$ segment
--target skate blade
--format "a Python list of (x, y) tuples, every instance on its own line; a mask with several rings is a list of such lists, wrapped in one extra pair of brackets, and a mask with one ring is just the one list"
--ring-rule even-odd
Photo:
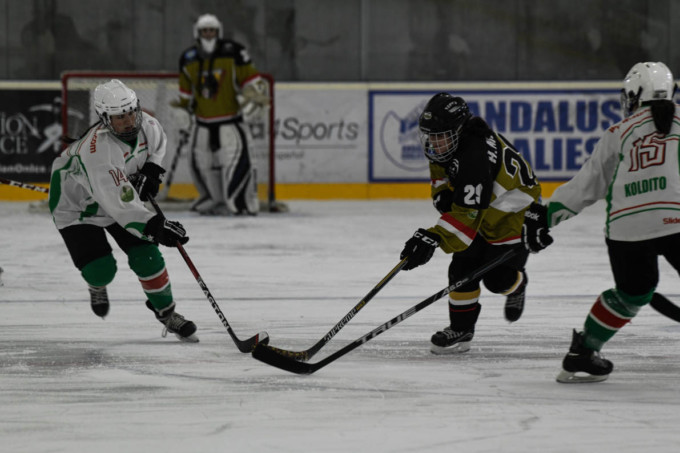
[(590, 383), (601, 382), (607, 379), (610, 375), (593, 375), (583, 372), (581, 374), (577, 374), (577, 372), (570, 372), (563, 369), (556, 378), (556, 381), (560, 383), (570, 384), (573, 383)]
[(470, 350), (470, 341), (465, 342), (460, 342), (448, 347), (443, 347), (432, 344), (430, 350), (432, 354), (438, 355), (457, 354), (466, 352)]
[(197, 343), (199, 342), (199, 338), (194, 334), (191, 335), (187, 337), (183, 337), (178, 334), (175, 333), (175, 335), (181, 342), (192, 343)]
[(103, 304), (99, 303), (101, 304), (91, 304), (91, 308), (94, 314), (99, 317), (103, 319), (108, 315), (110, 305), (107, 303)]

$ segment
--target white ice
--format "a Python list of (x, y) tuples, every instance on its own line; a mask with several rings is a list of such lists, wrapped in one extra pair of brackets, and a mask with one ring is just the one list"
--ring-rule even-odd
[[(105, 321), (90, 313), (88, 292), (48, 214), (30, 213), (25, 203), (0, 203), (0, 265), (4, 270), (0, 292), (0, 451), (5, 452), (386, 452), (674, 452), (680, 443), (680, 325), (647, 307), (602, 350), (616, 366), (608, 381), (596, 384), (561, 385), (554, 381), (574, 328), (580, 328), (597, 294), (613, 285), (603, 238), (603, 205), (598, 204), (554, 230), (555, 245), (530, 259), (527, 305), (523, 318), (511, 325), (503, 319), (503, 297), (482, 291), (483, 308), (470, 353), (457, 356), (433, 356), (428, 349), (431, 334), (449, 323), (445, 298), (311, 375), (303, 377), (274, 368), (238, 351), (176, 249), (163, 249), (180, 313), (198, 323), (200, 344), (185, 344), (161, 335), (162, 327), (143, 304), (143, 293), (123, 254), (114, 246), (119, 272), (109, 291), (113, 306)], [(289, 202), (290, 212), (247, 218), (204, 218), (183, 211), (166, 213), (184, 223), (192, 238), (185, 248), (238, 336), (243, 339), (265, 329), (275, 347), (304, 350), (322, 338), (398, 261), (402, 245), (417, 228), (433, 225), (437, 215), (427, 200), (413, 201)], [(398, 274), (311, 362), (318, 361), (446, 286), (448, 256), (439, 251), (427, 266)], [(662, 260), (660, 291), (680, 302), (679, 275)]]

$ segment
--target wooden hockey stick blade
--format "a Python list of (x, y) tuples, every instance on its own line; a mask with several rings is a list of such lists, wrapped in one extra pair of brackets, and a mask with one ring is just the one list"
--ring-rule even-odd
[(677, 322), (680, 322), (680, 308), (660, 293), (654, 293), (651, 301), (650, 302), (651, 307), (661, 314)]
[(452, 291), (477, 278), (514, 256), (518, 249), (513, 248), (449, 286), (436, 293), (359, 338), (327, 357), (316, 363), (308, 363), (295, 360), (287, 356), (277, 353), (277, 349), (266, 345), (257, 345), (252, 352), (252, 356), (256, 359), (283, 370), (298, 374), (311, 374), (329, 364), (367, 342), (440, 299)]
[(338, 333), (382, 288), (402, 269), (408, 259), (404, 258), (368, 293), (322, 338), (309, 349), (302, 351), (293, 351), (271, 347), (269, 348), (279, 354), (287, 356), (295, 360), (306, 361), (312, 357)]

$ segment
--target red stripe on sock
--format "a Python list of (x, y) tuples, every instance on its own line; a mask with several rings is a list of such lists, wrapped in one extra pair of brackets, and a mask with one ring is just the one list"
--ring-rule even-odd
[(464, 309), (455, 309), (451, 306), (449, 307), (450, 311), (450, 312), (459, 313), (473, 311), (477, 308), (475, 307)]
[(612, 329), (620, 329), (631, 320), (622, 318), (613, 313), (605, 307), (600, 298), (599, 296), (592, 308), (590, 313), (596, 320)]
[(160, 290), (166, 287), (169, 283), (169, 276), (165, 268), (162, 273), (155, 277), (151, 279), (147, 280), (139, 279), (142, 285), (143, 290), (152, 292)]

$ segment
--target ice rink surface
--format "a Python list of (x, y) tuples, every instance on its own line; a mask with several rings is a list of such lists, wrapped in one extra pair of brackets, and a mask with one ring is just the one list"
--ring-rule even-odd
[[(482, 290), (482, 311), (470, 352), (456, 356), (433, 356), (429, 351), (429, 336), (449, 323), (445, 298), (311, 375), (302, 377), (274, 368), (238, 351), (176, 249), (163, 249), (179, 312), (198, 324), (200, 344), (182, 344), (172, 336), (161, 338), (162, 327), (144, 305), (142, 289), (120, 251), (114, 247), (119, 272), (109, 291), (112, 307), (105, 321), (91, 313), (87, 288), (71, 261), (49, 215), (29, 212), (25, 203), (0, 203), (0, 265), (4, 270), (0, 294), (0, 451), (5, 452), (369, 452), (676, 452), (680, 441), (680, 325), (647, 307), (604, 347), (603, 353), (616, 367), (608, 381), (596, 384), (559, 385), (554, 380), (570, 342), (572, 328), (580, 328), (597, 294), (613, 285), (603, 238), (603, 206), (598, 204), (554, 230), (556, 244), (529, 259), (527, 307), (521, 320), (511, 325), (502, 316), (504, 298)], [(238, 336), (243, 339), (266, 329), (274, 347), (306, 350), (326, 334), (398, 261), (402, 246), (416, 228), (432, 226), (438, 216), (427, 200), (415, 201), (289, 202), (290, 212), (247, 218), (207, 218), (184, 212), (166, 212), (183, 223), (192, 238), (185, 248)], [(448, 256), (439, 251), (428, 265), (398, 275), (310, 362), (316, 362), (446, 286)], [(680, 286), (676, 272), (662, 261), (660, 291), (680, 303)]]

